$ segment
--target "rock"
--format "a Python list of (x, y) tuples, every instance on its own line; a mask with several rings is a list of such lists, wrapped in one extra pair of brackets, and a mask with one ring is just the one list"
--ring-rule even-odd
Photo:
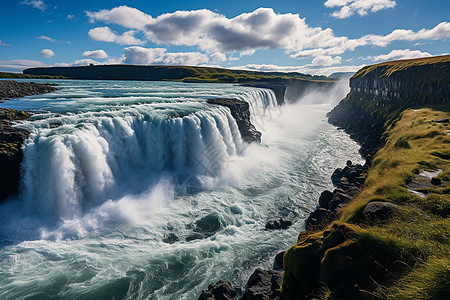
[(169, 234), (165, 236), (162, 240), (164, 242), (170, 244), (172, 244), (178, 241), (179, 241), (178, 235), (177, 237), (174, 233), (169, 233)]
[(355, 242), (351, 240), (345, 240), (345, 241), (334, 247), (326, 251), (324, 257), (321, 262), (320, 271), (320, 281), (326, 284), (330, 288), (334, 288), (338, 287), (342, 290), (347, 290), (352, 288), (355, 284), (357, 277), (357, 273), (354, 268), (355, 262), (355, 258), (358, 254), (358, 248)]
[(293, 223), (289, 220), (286, 220), (281, 217), (278, 219), (271, 220), (266, 223), (265, 228), (270, 230), (281, 229), (285, 229), (289, 228), (292, 224)]
[(375, 201), (368, 204), (367, 204), (363, 211), (363, 215), (370, 221), (383, 220), (387, 219), (391, 217), (395, 211), (399, 209), (397, 205), (387, 202)]
[(317, 208), (316, 210), (312, 212), (306, 220), (306, 229), (309, 230), (315, 230), (320, 229), (328, 225), (330, 219), (331, 211), (327, 209), (323, 208)]
[(209, 285), (207, 290), (203, 290), (198, 300), (232, 300), (236, 299), (237, 291), (232, 287), (230, 282), (221, 280), (216, 283), (217, 284), (211, 285)]
[(434, 177), (432, 178), (431, 179), (431, 184), (436, 185), (440, 185), (442, 184), (442, 180), (438, 178)]
[(248, 281), (246, 290), (241, 300), (261, 300), (280, 299), (281, 295), (280, 290), (282, 282), (282, 272), (274, 270), (263, 270), (258, 267), (250, 277)]
[(0, 80), (0, 100), (6, 100), (12, 98), (16, 98), (23, 97), (29, 95), (35, 95), (52, 92), (56, 90), (57, 88), (50, 84), (39, 84), (32, 82), (18, 82), (10, 80)]
[(333, 184), (337, 185), (339, 184), (342, 177), (343, 177), (342, 170), (343, 169), (337, 168), (333, 173), (331, 177), (331, 179), (333, 183)]
[(27, 119), (30, 115), (22, 111), (0, 108), (0, 187), (0, 202), (12, 194), (18, 192), (20, 181), (20, 167), (23, 156), (21, 149), (23, 142), (27, 139), (29, 132), (23, 129), (11, 126), (14, 120), (20, 120)]
[(221, 227), (221, 224), (220, 219), (217, 213), (212, 213), (196, 221), (194, 225), (193, 224), (193, 229), (194, 233), (186, 238), (186, 241), (191, 241), (197, 239), (202, 239), (207, 238), (214, 235)]
[(275, 256), (274, 266), (278, 267), (273, 269), (283, 269), (283, 261), (284, 255), (286, 251), (283, 251), (279, 253)]
[(352, 161), (351, 160), (347, 160), (346, 165), (346, 166), (350, 167), (352, 165)]
[(250, 114), (249, 105), (247, 102), (240, 100), (236, 99), (220, 98), (215, 99), (208, 99), (207, 102), (213, 104), (224, 106), (230, 109), (231, 114), (236, 121), (243, 140), (248, 143), (254, 142), (261, 143), (261, 132), (257, 131), (255, 127), (250, 120)]
[(443, 118), (445, 119), (441, 119), (434, 121), (437, 123), (449, 123), (449, 119), (447, 118)]
[(332, 199), (334, 195), (331, 191), (326, 190), (322, 192), (319, 198), (319, 203), (320, 207), (324, 208), (328, 208), (328, 205), (329, 203)]

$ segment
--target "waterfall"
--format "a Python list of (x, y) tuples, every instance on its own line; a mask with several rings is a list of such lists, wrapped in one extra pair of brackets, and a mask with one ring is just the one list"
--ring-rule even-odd
[[(32, 119), (27, 125), (33, 131), (24, 146), (24, 160), (22, 164), (22, 197), (26, 208), (34, 213), (70, 219), (81, 216), (83, 212), (108, 200), (144, 189), (163, 175), (175, 177), (178, 185), (195, 182), (201, 187), (201, 179), (207, 177), (217, 177), (232, 158), (241, 154), (245, 148), (235, 121), (226, 107), (207, 106), (204, 102), (184, 103), (178, 104), (178, 111), (173, 111), (173, 104), (155, 105), (135, 104), (91, 111), (85, 108), (82, 112), (62, 114), (49, 114)], [(249, 102), (252, 118), (263, 118), (268, 108), (277, 106), (273, 91), (253, 89), (236, 95), (236, 98)]]

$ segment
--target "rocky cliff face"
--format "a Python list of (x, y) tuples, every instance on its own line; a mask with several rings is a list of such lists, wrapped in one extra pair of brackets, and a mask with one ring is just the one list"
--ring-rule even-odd
[(351, 94), (355, 97), (368, 100), (380, 102), (386, 101), (398, 103), (402, 105), (410, 105), (431, 104), (447, 103), (450, 99), (450, 56), (442, 56), (423, 59), (390, 62), (366, 67), (357, 72), (350, 80)]
[(20, 167), (22, 160), (22, 153), (21, 146), (28, 136), (29, 132), (23, 129), (12, 127), (12, 121), (26, 119), (30, 116), (22, 111), (0, 108), (0, 201), (12, 194), (17, 192), (20, 181)]
[(261, 143), (261, 132), (257, 131), (254, 125), (250, 121), (250, 114), (249, 105), (247, 102), (236, 99), (219, 98), (217, 99), (208, 99), (207, 102), (213, 104), (224, 106), (229, 108), (232, 115), (236, 121), (243, 140), (249, 143), (254, 142)]
[(429, 104), (445, 104), (450, 102), (450, 55), (430, 58), (390, 62), (366, 67), (357, 72), (350, 80), (351, 91), (328, 115), (330, 123), (345, 130), (355, 140), (361, 144), (361, 153), (364, 157), (373, 153), (383, 145), (384, 141), (382, 136), (388, 126), (394, 122), (400, 112), (409, 107), (423, 106)]

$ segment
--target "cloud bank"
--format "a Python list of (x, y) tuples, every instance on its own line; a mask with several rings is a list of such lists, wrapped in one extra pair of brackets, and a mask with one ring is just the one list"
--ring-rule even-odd
[[(249, 13), (244, 13), (232, 18), (207, 10), (178, 11), (164, 14), (154, 17), (137, 9), (126, 6), (121, 6), (108, 10), (101, 10), (97, 12), (86, 12), (91, 22), (102, 22), (118, 25), (131, 30), (124, 33), (120, 37), (126, 34), (134, 38), (134, 34), (141, 31), (147, 40), (160, 45), (192, 46), (207, 53), (231, 53), (235, 52), (250, 53), (260, 49), (283, 49), (294, 58), (329, 56), (336, 56), (359, 47), (372, 45), (384, 47), (395, 41), (412, 41), (441, 39), (450, 37), (450, 23), (443, 22), (430, 29), (422, 29), (416, 32), (411, 30), (397, 29), (386, 35), (375, 35), (371, 34), (353, 39), (343, 36), (336, 36), (331, 28), (311, 27), (297, 14), (287, 13), (278, 15), (272, 8), (259, 8)], [(380, 0), (351, 1), (347, 0), (328, 0), (326, 5), (332, 7), (342, 5), (355, 7), (355, 12), (361, 14), (370, 11), (375, 11), (396, 5), (394, 1)], [(89, 36), (95, 40), (127, 44), (119, 39), (119, 35), (113, 32), (107, 27), (97, 27), (89, 31)], [(137, 45), (143, 41), (137, 40)]]

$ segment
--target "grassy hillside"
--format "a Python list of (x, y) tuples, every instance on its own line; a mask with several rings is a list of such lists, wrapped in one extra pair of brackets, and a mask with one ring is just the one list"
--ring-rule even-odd
[[(417, 59), (413, 59), (396, 61), (391, 61), (373, 65), (368, 66), (363, 68), (356, 73), (352, 78), (363, 77), (369, 74), (378, 74), (379, 78), (384, 77), (389, 77), (398, 72), (411, 70), (418, 67), (425, 67), (429, 66), (432, 67), (428, 69), (423, 68), (423, 70), (426, 70), (426, 74), (421, 75), (428, 75), (427, 78), (439, 78), (443, 79), (448, 83), (450, 80), (450, 74), (448, 71), (448, 64), (450, 61), (450, 55), (446, 55), (444, 56), (437, 56)], [(440, 71), (447, 71), (444, 73), (440, 74)], [(436, 71), (439, 73), (431, 73)]]
[[(319, 272), (316, 276), (328, 283), (317, 287), (313, 294), (322, 299), (339, 299), (343, 297), (361, 299), (445, 299), (450, 293), (450, 149), (450, 127), (448, 123), (436, 123), (435, 120), (450, 117), (449, 105), (434, 108), (408, 109), (401, 113), (400, 117), (387, 131), (387, 143), (375, 156), (363, 190), (354, 201), (344, 208), (340, 218), (322, 231), (301, 233), (297, 245), (288, 250), (285, 256), (285, 275), (283, 281), (283, 295), (288, 299), (296, 299), (303, 292), (297, 286), (309, 288), (314, 284), (309, 281), (315, 272)], [(363, 211), (367, 204), (375, 201), (388, 202), (397, 206), (390, 219), (370, 221), (364, 216)], [(438, 185), (431, 184), (430, 180), (421, 175), (425, 171), (433, 172), (441, 171), (436, 177), (442, 182)], [(420, 197), (417, 192), (424, 193)]]
[(16, 73), (2, 72), (0, 72), (0, 78), (9, 79), (62, 79), (65, 77), (59, 76), (39, 75), (33, 75)]
[(335, 81), (325, 76), (316, 76), (298, 73), (262, 72), (204, 67), (180, 66), (152, 66), (130, 65), (94, 65), (84, 67), (65, 67), (33, 68), (24, 70), (24, 74), (37, 75), (62, 76), (75, 79), (101, 79), (132, 80), (155, 80), (153, 81), (167, 80), (189, 82), (205, 82), (228, 83), (239, 83), (263, 81), (282, 82), (291, 79), (295, 79), (315, 81)]

